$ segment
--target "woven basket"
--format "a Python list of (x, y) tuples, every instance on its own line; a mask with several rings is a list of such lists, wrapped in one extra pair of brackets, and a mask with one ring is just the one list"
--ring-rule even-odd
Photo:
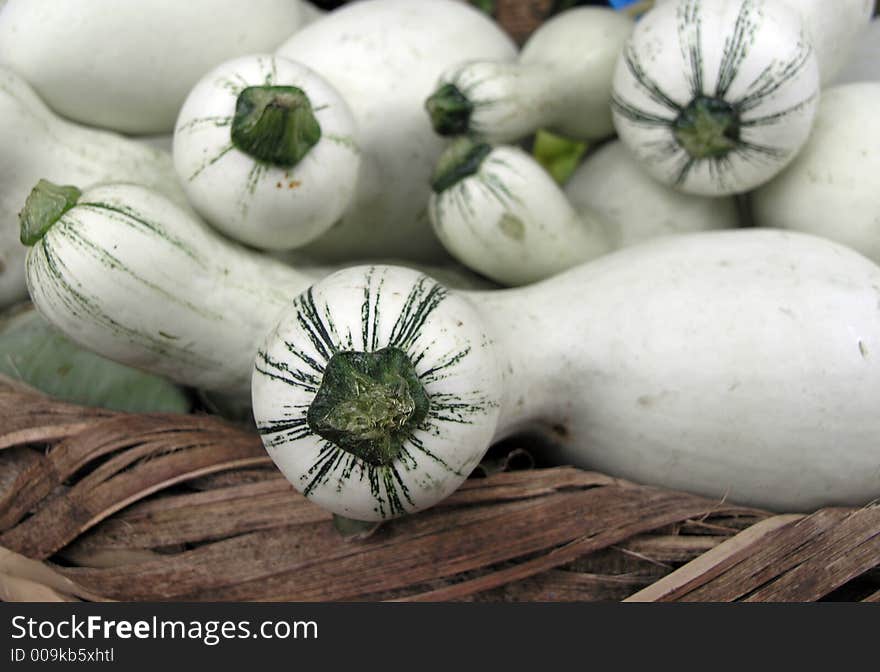
[(385, 524), (364, 539), (343, 538), (327, 513), (297, 494), (271, 465), (257, 435), (209, 416), (135, 415), (70, 405), (5, 380), (0, 382), (0, 598), (7, 601), (106, 600), (264, 601), (399, 600), (587, 601), (592, 600), (809, 601), (823, 599), (880, 601), (880, 507), (823, 510), (807, 515), (775, 515), (693, 495), (637, 485), (600, 474), (565, 467), (508, 471), (469, 479), (455, 495), (429, 511)]

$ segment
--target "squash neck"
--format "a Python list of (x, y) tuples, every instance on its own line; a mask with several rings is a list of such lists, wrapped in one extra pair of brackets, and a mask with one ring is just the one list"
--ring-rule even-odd
[(451, 136), (462, 135), (468, 132), (471, 116), (474, 110), (474, 104), (453, 84), (444, 84), (426, 100), (425, 106), (431, 120), (432, 125), (436, 133), (442, 136)]
[(394, 346), (372, 352), (344, 351), (333, 354), (326, 366), (320, 387), (307, 412), (307, 422), (313, 432), (340, 448), (373, 466), (389, 465), (399, 457), (413, 430), (423, 423), (428, 413), (429, 399), (410, 359), (404, 351)]
[(477, 173), (486, 157), (490, 154), (492, 149), (489, 144), (477, 142), (465, 136), (456, 140), (443, 152), (438, 161), (432, 180), (432, 188), (435, 193), (439, 194), (470, 176)]
[(73, 186), (63, 186), (41, 179), (29, 194), (19, 215), (20, 227), (20, 241), (27, 246), (32, 246), (39, 242), (54, 224), (68, 211), (76, 205), (82, 193), (79, 189)]
[(260, 161), (283, 167), (292, 167), (298, 164), (321, 139), (322, 131), (313, 111), (309, 98), (301, 89), (291, 86), (267, 86), (247, 87), (239, 94), (231, 127), (231, 141), (237, 149)]
[(722, 99), (698, 95), (679, 114), (673, 123), (673, 133), (680, 146), (694, 159), (706, 159), (723, 157), (739, 145), (741, 128), (740, 115), (735, 106)]

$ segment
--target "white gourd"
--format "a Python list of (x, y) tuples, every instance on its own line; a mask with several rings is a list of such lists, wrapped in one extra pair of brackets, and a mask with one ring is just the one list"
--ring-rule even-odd
[(518, 147), (489, 145), (461, 137), (441, 157), (433, 183), (433, 190), (429, 202), (429, 214), (435, 233), (450, 254), (466, 266), (504, 285), (513, 286), (535, 282), (606, 253), (611, 250), (605, 225), (587, 208), (576, 211), (552, 177), (528, 154)]
[(201, 78), (186, 99), (178, 118), (174, 140), (174, 163), (179, 178), (195, 209), (218, 230), (241, 243), (268, 250), (294, 249), (310, 242), (330, 228), (348, 207), (354, 195), (360, 167), (355, 124), (347, 104), (321, 76), (301, 64), (270, 54), (244, 56), (221, 64)]
[(819, 95), (819, 77), (817, 60), (798, 14), (779, 0), (678, 0), (655, 7), (641, 18), (622, 53), (614, 77), (613, 110), (615, 126), (622, 141), (653, 177), (684, 192), (714, 196), (745, 192), (769, 180), (789, 163), (807, 140)]
[(451, 255), (468, 267), (506, 286), (516, 286), (539, 281), (614, 250), (658, 236), (738, 226), (738, 212), (734, 198), (710, 198), (677, 192), (649, 177), (616, 141), (590, 154), (563, 190), (535, 159), (518, 147), (494, 146), (464, 138), (457, 140), (441, 158), (435, 176), (428, 210), (436, 234)]
[(190, 89), (203, 74), (219, 63), (241, 55), (272, 50), (302, 26), (300, 0), (252, 0), (244, 3), (233, 0), (139, 0), (132, 2), (109, 0), (8, 0), (0, 13), (0, 63), (13, 68), (30, 83), (55, 112), (81, 123), (134, 134), (171, 133), (179, 109)]
[(880, 264), (880, 124), (877, 117), (880, 106), (880, 82), (863, 82), (830, 87), (823, 92), (814, 129), (807, 144), (792, 164), (772, 181), (750, 194), (754, 222), (759, 226), (795, 230), (825, 237), (849, 246)]
[(877, 438), (880, 428), (875, 402), (880, 394), (880, 269), (859, 254), (827, 240), (803, 234), (757, 229), (662, 238), (622, 250), (531, 287), (497, 292), (449, 292), (425, 276), (393, 267), (360, 267), (343, 270), (318, 283), (289, 306), (259, 352), (253, 379), (254, 414), (268, 450), (291, 483), (329, 509), (353, 519), (378, 520), (425, 508), (447, 496), (491, 443), (523, 430), (544, 428), (559, 444), (557, 460), (643, 483), (690, 491), (721, 500), (785, 511), (813, 510), (825, 506), (861, 506), (879, 497)]
[(601, 139), (614, 133), (610, 109), (612, 77), (618, 56), (633, 27), (633, 20), (623, 13), (600, 7), (578, 7), (560, 13), (542, 24), (526, 41), (516, 61), (463, 60), (444, 72), (427, 104), (435, 130), (444, 135), (468, 134), (493, 143), (507, 143), (517, 141), (545, 127), (568, 137), (587, 140)]
[(28, 257), (29, 285), (36, 307), (73, 340), (113, 358), (232, 396), (245, 394), (252, 375), (254, 414), (266, 445), (292, 483), (336, 512), (354, 519), (377, 520), (430, 506), (454, 490), (492, 442), (526, 429), (551, 428), (561, 444), (558, 460), (634, 480), (773, 509), (803, 510), (832, 505), (860, 505), (878, 497), (876, 440), (880, 426), (875, 404), (880, 391), (880, 268), (857, 253), (830, 241), (805, 234), (762, 229), (669, 236), (621, 250), (529, 287), (508, 291), (451, 292), (413, 270), (376, 266), (342, 270), (306, 290), (311, 279), (220, 239), (166, 199), (135, 185), (109, 185), (84, 192), (42, 184), (26, 209), (24, 237), (34, 245)]

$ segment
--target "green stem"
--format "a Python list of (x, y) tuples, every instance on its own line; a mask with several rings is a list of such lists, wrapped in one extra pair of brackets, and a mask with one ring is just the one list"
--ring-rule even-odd
[(238, 96), (235, 113), (231, 125), (231, 139), (236, 148), (261, 161), (285, 167), (292, 167), (301, 161), (321, 138), (322, 132), (307, 96), (301, 89), (291, 86), (255, 86), (246, 88)]
[(320, 387), (307, 412), (307, 420), (311, 431), (373, 466), (389, 465), (396, 460), (413, 430), (424, 422), (429, 409), (429, 399), (408, 355), (398, 348), (391, 347), (373, 352), (346, 351), (335, 353), (326, 366)]
[(431, 120), (432, 125), (436, 133), (443, 136), (449, 136), (462, 135), (468, 132), (471, 117), (474, 107), (468, 98), (453, 84), (445, 84), (426, 100), (425, 105)]
[(440, 156), (432, 180), (432, 188), (435, 193), (441, 193), (467, 177), (476, 173), (492, 149), (489, 144), (477, 142), (467, 137), (463, 137), (454, 141)]
[(739, 113), (733, 105), (721, 99), (702, 96), (698, 96), (679, 114), (673, 125), (673, 133), (680, 146), (692, 157), (696, 159), (714, 158), (724, 156), (738, 146), (740, 139), (740, 120)]
[(20, 239), (23, 244), (29, 246), (35, 245), (60, 218), (65, 213), (75, 206), (81, 194), (80, 190), (73, 186), (60, 186), (45, 180), (41, 179), (29, 194), (19, 215), (20, 227)]

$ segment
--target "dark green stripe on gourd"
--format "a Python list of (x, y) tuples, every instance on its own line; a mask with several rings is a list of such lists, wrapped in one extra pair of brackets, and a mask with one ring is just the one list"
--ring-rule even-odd
[(442, 86), (426, 100), (425, 107), (430, 117), (432, 125), (436, 133), (443, 136), (463, 135), (469, 131), (470, 120), (474, 109), (473, 103), (462, 93), (458, 87), (450, 83)]
[(41, 179), (29, 194), (19, 215), (20, 227), (20, 239), (23, 244), (29, 246), (35, 245), (58, 220), (68, 211), (75, 206), (81, 194), (80, 190), (73, 186), (60, 186), (45, 180)]
[(407, 354), (399, 348), (389, 347), (373, 352), (346, 351), (334, 353), (326, 366), (320, 388), (310, 406), (307, 415), (308, 423), (313, 432), (349, 453), (374, 466), (388, 465), (394, 462), (413, 431), (425, 421), (430, 405), (429, 398)]
[(475, 141), (465, 136), (454, 141), (440, 156), (433, 176), (431, 185), (434, 192), (439, 194), (466, 178), (477, 173), (484, 160), (490, 153), (492, 148), (489, 144)]
[(239, 150), (261, 161), (284, 167), (292, 167), (299, 163), (321, 139), (322, 131), (319, 123), (315, 117), (309, 97), (300, 89), (292, 86), (267, 86), (247, 87), (238, 95), (235, 112), (231, 125), (231, 142)]

